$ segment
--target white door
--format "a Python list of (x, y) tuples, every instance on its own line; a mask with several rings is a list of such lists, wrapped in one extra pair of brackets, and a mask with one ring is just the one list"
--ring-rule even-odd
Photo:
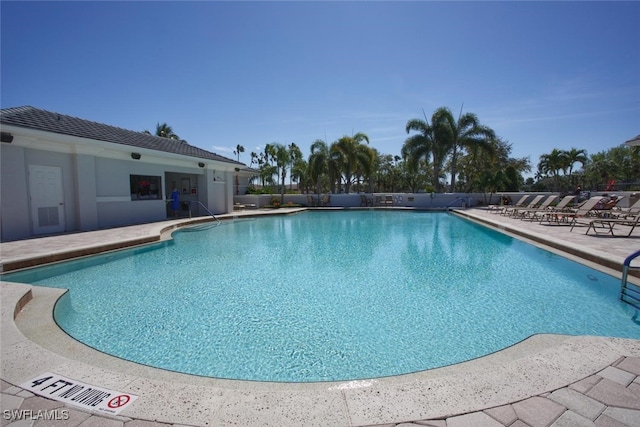
[(65, 230), (64, 206), (62, 179), (62, 168), (54, 166), (29, 165), (29, 183), (31, 214), (34, 234), (39, 234), (61, 232)]

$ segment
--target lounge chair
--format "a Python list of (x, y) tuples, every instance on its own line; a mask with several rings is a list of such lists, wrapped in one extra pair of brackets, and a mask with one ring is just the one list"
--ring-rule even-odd
[(547, 209), (551, 204), (554, 200), (558, 198), (558, 195), (553, 194), (542, 201), (539, 205), (532, 208), (528, 207), (522, 209), (518, 209), (514, 212), (514, 216), (522, 218), (526, 216), (528, 212), (534, 211), (542, 209)]
[(324, 194), (319, 202), (319, 206), (325, 207), (330, 205), (330, 195), (326, 194), (325, 195)]
[(311, 207), (316, 207), (318, 204), (318, 199), (315, 198), (311, 195), (307, 195), (307, 204)]
[(593, 217), (595, 208), (602, 198), (601, 196), (597, 196), (591, 198), (581, 205), (581, 206), (574, 210), (558, 212), (552, 212), (546, 213), (542, 216), (541, 223), (546, 216), (550, 224), (553, 220), (557, 223), (566, 222), (571, 226), (571, 232), (579, 220), (590, 215)]
[(363, 207), (373, 206), (373, 201), (369, 196), (368, 198), (365, 194), (361, 194), (360, 197), (361, 201), (360, 206)]
[(522, 207), (527, 199), (531, 196), (529, 195), (524, 195), (513, 205), (490, 205), (489, 207), (489, 211), (495, 213), (502, 213), (505, 209), (509, 208), (518, 207)]
[(609, 217), (617, 217), (617, 212), (622, 210), (616, 206), (625, 196), (621, 196), (619, 197), (611, 198), (605, 201), (603, 197), (600, 202), (596, 205), (595, 212), (598, 216), (610, 218)]
[[(630, 228), (626, 237), (630, 236), (632, 232), (638, 224), (640, 220), (640, 211), (633, 216), (625, 218), (598, 218), (591, 221), (587, 230), (585, 233), (587, 235), (592, 228), (595, 234), (611, 234), (612, 236), (616, 236), (614, 233), (614, 226), (619, 225), (629, 226)], [(603, 228), (608, 227), (608, 230), (604, 233), (599, 233), (596, 229), (596, 224), (600, 224)]]
[(519, 206), (511, 206), (513, 207), (506, 206), (502, 213), (501, 214), (503, 215), (516, 216), (518, 212), (521, 208), (530, 209), (536, 208), (537, 207), (544, 196), (542, 195), (538, 195), (533, 198), (529, 204), (523, 207)]
[[(539, 208), (529, 209), (525, 209), (521, 211), (523, 214), (521, 219), (526, 220), (530, 220), (532, 221), (537, 219), (539, 214), (542, 214), (556, 212), (561, 212), (565, 210), (570, 202), (577, 197), (574, 195), (570, 195), (563, 197), (554, 207), (549, 203), (545, 205), (548, 199), (543, 202)], [(558, 197), (550, 196), (548, 197), (552, 198), (551, 203)]]
[(624, 218), (632, 216), (634, 216), (638, 213), (640, 213), (640, 199), (634, 203), (634, 204), (627, 208), (618, 208), (613, 211), (614, 217), (615, 218)]
[(391, 195), (385, 195), (384, 198), (381, 196), (376, 196), (375, 199), (375, 205), (378, 206), (392, 206), (393, 204), (393, 196)]

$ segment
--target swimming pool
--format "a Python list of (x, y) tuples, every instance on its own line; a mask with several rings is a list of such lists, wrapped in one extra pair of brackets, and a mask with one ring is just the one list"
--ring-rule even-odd
[(368, 378), (414, 372), (472, 359), (504, 348), (537, 333), (553, 333), (640, 338), (640, 326), (632, 322), (633, 311), (617, 300), (618, 280), (447, 213), (364, 211), (317, 212), (224, 223), (208, 231), (174, 233), (174, 241), (142, 249), (130, 250), (24, 273), (5, 275), (3, 279), (71, 289), (56, 305), (56, 322), (73, 337), (101, 351), (144, 364), (192, 374), (226, 378), (271, 381), (314, 381)]

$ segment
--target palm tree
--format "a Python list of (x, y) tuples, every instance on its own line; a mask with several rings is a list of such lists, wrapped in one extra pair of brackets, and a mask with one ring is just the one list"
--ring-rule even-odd
[[(377, 151), (373, 148), (363, 144), (358, 145), (358, 157), (359, 159), (357, 171), (357, 176), (362, 178), (362, 182), (368, 182), (368, 186), (369, 192), (371, 192), (372, 182), (372, 178), (375, 170), (377, 157)], [(360, 190), (362, 191), (362, 187)]]
[(310, 147), (310, 154), (308, 159), (309, 171), (309, 175), (312, 185), (315, 185), (317, 194), (321, 194), (321, 179), (329, 173), (329, 156), (330, 158), (329, 148), (325, 142), (321, 140), (315, 140)]
[(538, 169), (542, 174), (551, 175), (554, 181), (554, 191), (559, 191), (559, 171), (566, 171), (567, 164), (566, 160), (567, 156), (566, 152), (558, 149), (553, 149), (551, 153), (541, 155), (539, 159)]
[(259, 166), (261, 181), (263, 188), (266, 185), (270, 185), (274, 183), (273, 176), (277, 173), (277, 169), (272, 163), (275, 153), (274, 148), (272, 144), (266, 144), (263, 152), (257, 156), (257, 162)]
[(359, 132), (351, 137), (344, 136), (332, 144), (331, 150), (336, 160), (340, 163), (341, 171), (345, 181), (345, 192), (349, 193), (353, 178), (359, 166), (367, 163), (371, 163), (368, 153), (359, 148), (363, 141), (369, 142), (368, 136), (363, 133)]
[[(448, 149), (445, 142), (441, 142), (437, 140), (433, 126), (429, 124), (425, 115), (425, 120), (419, 119), (412, 119), (407, 122), (406, 127), (406, 133), (409, 134), (412, 130), (419, 133), (412, 135), (406, 139), (401, 151), (403, 157), (410, 163), (417, 164), (420, 159), (424, 159), (427, 165), (432, 157), (433, 177), (432, 175), (434, 189), (438, 192), (441, 190), (440, 179), (442, 165), (446, 156)], [(432, 116), (432, 123), (438, 120), (438, 116)]]
[(482, 149), (489, 150), (491, 149), (490, 141), (495, 138), (495, 134), (493, 130), (485, 126), (481, 125), (476, 115), (472, 113), (461, 114), (456, 121), (448, 107), (441, 107), (433, 114), (432, 124), (434, 128), (435, 139), (441, 144), (449, 148), (451, 155), (450, 163), (451, 165), (451, 192), (455, 191), (455, 186), (457, 171), (457, 163), (459, 150), (468, 149), (474, 146), (478, 146)]
[(156, 131), (155, 135), (158, 136), (162, 137), (176, 140), (180, 140), (180, 139), (177, 134), (174, 133), (171, 127), (166, 122), (161, 124), (159, 122), (156, 126)]
[(251, 152), (250, 155), (250, 167), (255, 163), (259, 164), (259, 161), (258, 156), (255, 152)]
[(309, 166), (307, 162), (302, 158), (297, 158), (292, 162), (291, 171), (291, 175), (298, 184), (296, 189), (299, 191), (308, 193), (310, 183), (309, 172)]
[[(270, 184), (274, 183), (273, 175), (277, 174), (277, 167), (273, 165), (273, 160), (274, 162), (276, 156), (275, 143), (273, 144), (266, 144), (264, 150), (264, 151), (261, 155), (263, 162), (261, 166), (262, 176), (263, 174), (263, 180)], [(277, 184), (277, 178), (276, 181)]]
[(288, 145), (288, 149), (290, 157), (290, 189), (292, 188), (293, 180), (301, 177), (297, 174), (294, 174), (293, 169), (296, 164), (302, 157), (302, 153), (300, 149), (296, 144), (292, 142), (292, 143)]
[[(183, 140), (177, 135), (173, 131), (171, 127), (166, 123), (157, 123), (156, 127), (155, 136), (177, 140), (181, 141), (181, 142), (185, 143), (188, 141)], [(146, 129), (142, 132), (149, 135), (153, 135), (152, 134), (148, 129)]]
[(239, 163), (240, 159), (239, 161), (240, 154), (244, 152), (245, 150), (245, 149), (242, 145), (238, 144), (236, 147), (236, 150), (235, 148), (234, 153), (237, 157), (237, 160)]
[(572, 179), (573, 169), (575, 163), (580, 163), (584, 169), (584, 167), (588, 160), (587, 153), (586, 149), (577, 149), (572, 147), (569, 151), (565, 151), (566, 157), (566, 163), (568, 170), (569, 174), (569, 178), (570, 186), (574, 184)]
[(272, 145), (274, 154), (275, 153), (274, 157), (278, 173), (281, 180), (281, 198), (280, 203), (284, 204), (285, 182), (287, 174), (287, 168), (291, 161), (291, 156), (289, 150), (285, 146), (281, 144), (276, 143)]

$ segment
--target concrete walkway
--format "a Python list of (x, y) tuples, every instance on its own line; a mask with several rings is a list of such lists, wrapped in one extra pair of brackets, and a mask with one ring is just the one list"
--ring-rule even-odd
[[(361, 381), (296, 384), (220, 380), (173, 373), (128, 362), (97, 352), (73, 340), (58, 328), (52, 318), (53, 305), (63, 290), (2, 282), (1, 290), (1, 393), (2, 425), (102, 426), (221, 425), (279, 425), (360, 426), (364, 425), (499, 426), (640, 426), (640, 341), (599, 337), (572, 337), (556, 335), (537, 335), (497, 353), (468, 362), (409, 375)], [(472, 220), (491, 224), (506, 233), (514, 233), (537, 244), (546, 243), (553, 250), (568, 250), (583, 262), (614, 275), (619, 275), (619, 266), (627, 255), (640, 248), (640, 238), (612, 238), (584, 235), (584, 229), (542, 225), (494, 215), (480, 209), (470, 209), (460, 213)], [(2, 244), (1, 260), (5, 271), (30, 262), (42, 262), (52, 256), (58, 259), (109, 249), (163, 240), (185, 220), (160, 223), (6, 243)], [(139, 398), (117, 416), (101, 414), (38, 396), (17, 386), (45, 372), (51, 372), (89, 384), (135, 395)], [(272, 212), (246, 211), (230, 215), (229, 219)]]

